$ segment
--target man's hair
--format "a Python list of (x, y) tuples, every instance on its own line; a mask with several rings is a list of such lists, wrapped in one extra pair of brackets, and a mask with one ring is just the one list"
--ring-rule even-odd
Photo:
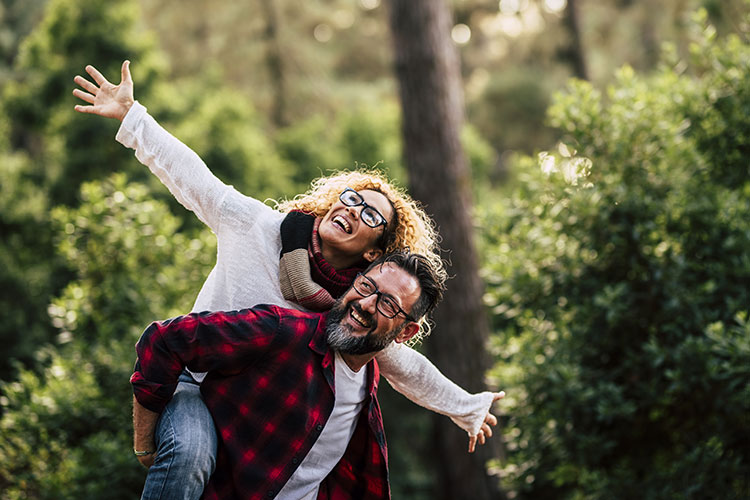
[(441, 258), (437, 234), (433, 222), (420, 205), (401, 189), (393, 185), (379, 171), (359, 169), (351, 171), (343, 171), (315, 179), (307, 192), (292, 199), (279, 202), (277, 208), (283, 212), (297, 210), (323, 217), (338, 200), (340, 193), (347, 187), (358, 191), (365, 190), (378, 191), (386, 197), (394, 209), (394, 218), (379, 243), (384, 253), (388, 253), (406, 250), (420, 254), (430, 263), (434, 273), (442, 285), (448, 276)]
[(442, 298), (445, 287), (444, 280), (441, 280), (430, 262), (425, 256), (407, 251), (397, 251), (382, 256), (371, 264), (362, 274), (365, 274), (374, 268), (387, 263), (392, 263), (416, 278), (420, 286), (420, 296), (414, 304), (410, 313), (423, 327), (413, 341), (418, 341), (429, 335), (430, 326), (426, 319)]

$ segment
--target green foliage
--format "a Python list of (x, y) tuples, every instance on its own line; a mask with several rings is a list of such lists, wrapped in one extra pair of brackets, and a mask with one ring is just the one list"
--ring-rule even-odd
[[(400, 110), (390, 102), (378, 107), (364, 106), (342, 113), (332, 123), (320, 115), (279, 130), (276, 135), (276, 146), (281, 156), (287, 161), (295, 165), (294, 179), (299, 192), (306, 190), (311, 180), (332, 171), (360, 166), (380, 168), (389, 177), (402, 185), (406, 184), (407, 175), (401, 157)], [(462, 131), (461, 140), (475, 179), (480, 180), (492, 176), (496, 161), (495, 151), (474, 126), (467, 124)], [(488, 183), (477, 182), (476, 188), (488, 188)]]
[(142, 487), (143, 471), (132, 456), (130, 412), (132, 392), (128, 382), (134, 358), (133, 346), (144, 326), (155, 318), (173, 315), (189, 310), (192, 298), (213, 262), (215, 242), (207, 229), (192, 237), (177, 232), (180, 222), (162, 202), (155, 201), (145, 186), (131, 183), (120, 173), (105, 181), (85, 184), (81, 191), (82, 205), (78, 208), (56, 207), (53, 217), (60, 236), (59, 249), (77, 276), (49, 308), (53, 322), (60, 331), (58, 348), (48, 348), (41, 352), (45, 368), (41, 374), (23, 369), (17, 382), (3, 384), (0, 454), (0, 488), (4, 498), (45, 499), (84, 498), (134, 498)]
[(750, 327), (747, 309), (750, 299), (750, 221), (749, 130), (739, 114), (750, 105), (748, 58), (750, 47), (733, 37), (723, 41), (704, 38), (697, 52), (711, 72), (681, 73), (666, 65), (651, 77), (641, 77), (625, 66), (604, 95), (585, 82), (572, 82), (567, 91), (556, 97), (549, 114), (551, 123), (563, 132), (580, 155), (561, 145), (559, 153), (542, 158), (543, 173), (530, 159), (519, 160), (520, 173), (513, 194), (482, 213), (488, 305), (492, 308), (495, 334), (492, 348), (500, 360), (492, 374), (506, 390), (508, 464), (497, 464), (504, 484), (520, 498), (645, 498), (746, 498), (750, 492), (750, 369)]
[(548, 105), (553, 82), (542, 69), (527, 69), (506, 71), (492, 77), (480, 97), (471, 101), (468, 111), (470, 120), (492, 144), (499, 151), (514, 150), (530, 153), (541, 148), (546, 148), (554, 142), (552, 130), (544, 124), (545, 111)]
[(60, 203), (73, 204), (80, 182), (105, 176), (114, 170), (119, 171), (131, 164), (129, 154), (111, 140), (118, 125), (113, 121), (102, 122), (70, 111), (76, 100), (71, 94), (73, 76), (84, 73), (85, 64), (93, 64), (113, 81), (119, 82), (120, 64), (127, 57), (138, 61), (139, 92), (146, 93), (158, 71), (150, 38), (134, 29), (138, 12), (136, 3), (131, 0), (80, 2), (69, 0), (51, 0), (47, 6), (42, 22), (23, 42), (16, 64), (14, 79), (9, 82), (2, 97), (12, 125), (12, 147), (28, 151), (33, 161), (33, 172), (43, 186), (47, 187), (53, 205)]
[(370, 106), (361, 106), (329, 119), (319, 115), (279, 130), (276, 135), (276, 144), (280, 154), (288, 161), (295, 165), (295, 181), (300, 192), (307, 189), (311, 180), (336, 170), (351, 169), (359, 166), (380, 168), (391, 178), (404, 181), (405, 175), (400, 156), (401, 147), (399, 129), (399, 109), (390, 102), (377, 108)]
[(76, 99), (71, 94), (73, 75), (82, 72), (85, 63), (94, 63), (119, 81), (119, 61), (126, 57), (138, 57), (144, 60), (140, 75), (145, 93), (154, 72), (154, 65), (148, 62), (148, 40), (132, 28), (137, 12), (135, 2), (120, 0), (113, 2), (96, 1), (83, 3), (65, 0), (52, 0), (46, 6), (43, 19), (21, 45), (21, 50), (15, 59), (12, 77), (3, 87), (0, 96), (0, 171), (3, 181), (0, 190), (0, 227), (4, 236), (0, 247), (0, 280), (3, 291), (0, 295), (0, 308), (7, 312), (0, 330), (0, 337), (6, 347), (0, 357), (0, 379), (12, 379), (11, 360), (21, 361), (24, 366), (31, 366), (34, 352), (40, 345), (51, 340), (54, 333), (46, 313), (51, 298), (71, 278), (55, 251), (49, 207), (62, 203), (75, 203), (80, 184), (83, 180), (105, 176), (113, 170), (135, 170), (131, 154), (112, 141), (117, 125), (71, 111)]
[(311, 180), (322, 175), (330, 169), (336, 169), (348, 163), (335, 145), (335, 131), (328, 120), (321, 115), (317, 115), (306, 120), (293, 124), (278, 131), (275, 138), (276, 147), (282, 157), (287, 161), (295, 165), (294, 180), (298, 192), (304, 192)]
[(49, 312), (55, 326), (88, 342), (119, 337), (127, 332), (138, 334), (144, 325), (155, 318), (177, 314), (189, 310), (191, 304), (189, 300), (196, 292), (215, 256), (215, 244), (207, 229), (194, 237), (177, 232), (181, 221), (170, 213), (164, 203), (155, 200), (145, 186), (129, 182), (123, 174), (115, 174), (105, 183), (87, 183), (81, 188), (82, 205), (77, 208), (58, 207), (52, 213), (61, 234), (59, 251), (74, 268), (77, 278), (66, 287), (60, 297), (53, 302)]
[(19, 44), (26, 37), (40, 17), (46, 0), (4, 0), (0, 5), (0, 87), (11, 77), (13, 64), (17, 55)]
[[(232, 89), (222, 88), (220, 92), (214, 91), (222, 86), (221, 76), (216, 68), (209, 68), (201, 77), (177, 82), (166, 82), (156, 86), (153, 97), (142, 103), (149, 107), (149, 111), (173, 134), (197, 153), (217, 177), (228, 184), (234, 185), (238, 190), (260, 199), (277, 198), (292, 189), (293, 167), (282, 159), (270, 139), (262, 118), (255, 111), (250, 101)], [(159, 183), (153, 178), (154, 185)]]
[[(0, 338), (3, 348), (0, 358), (0, 379), (8, 379), (13, 376), (12, 359), (27, 365), (33, 363), (33, 355), (37, 348), (51, 337), (53, 331), (48, 321), (39, 321), (38, 315), (45, 313), (52, 290), (62, 285), (67, 274), (62, 272), (53, 273), (52, 270), (61, 268), (59, 260), (51, 257), (39, 260), (39, 253), (29, 251), (29, 245), (45, 248), (52, 248), (51, 229), (48, 214), (48, 201), (43, 190), (26, 175), (30, 162), (28, 155), (21, 152), (9, 152), (6, 145), (0, 144), (0, 218), (0, 232), (4, 235), (0, 248), (0, 306), (4, 310)], [(0, 136), (5, 137), (4, 130), (0, 130)]]
[[(404, 183), (393, 83), (390, 78), (385, 5), (370, 10), (355, 2), (275, 2), (277, 18), (262, 10), (248, 19), (239, 3), (216, 9), (203, 2), (110, 1), (12, 0), (0, 5), (0, 234), (1, 380), (0, 395), (0, 498), (133, 498), (141, 489), (143, 473), (130, 454), (129, 377), (136, 336), (149, 321), (185, 312), (214, 257), (214, 241), (127, 150), (112, 140), (118, 123), (73, 113), (72, 78), (91, 62), (117, 82), (121, 60), (131, 59), (137, 97), (165, 127), (196, 150), (221, 179), (258, 198), (290, 196), (306, 188), (311, 178), (357, 164), (376, 165)], [(692, 52), (683, 44), (689, 33), (670, 13), (699, 2), (670, 0), (658, 13), (652, 2), (599, 2), (587, 9), (583, 31), (603, 34), (602, 45), (587, 44), (594, 77), (609, 82), (611, 65), (627, 60), (639, 69), (643, 35), (658, 34), (651, 45), (678, 30), (674, 53), (693, 55), (687, 74), (677, 56), (655, 78), (643, 79), (626, 68), (608, 93), (578, 82), (552, 106), (552, 122), (594, 167), (564, 151), (553, 159), (562, 176), (545, 177), (525, 158), (511, 200), (491, 200), (482, 214), (489, 302), (495, 313), (495, 351), (503, 360), (493, 374), (508, 391), (510, 461), (501, 472), (510, 489), (528, 498), (731, 496), (747, 486), (748, 405), (747, 291), (740, 285), (748, 279), (748, 51), (739, 38), (719, 44), (711, 29), (701, 26)], [(566, 73), (555, 57), (562, 28), (557, 14), (544, 14), (545, 28), (516, 38), (497, 29), (498, 12), (476, 1), (456, 2), (458, 20), (472, 26), (472, 42), (462, 47), (472, 122), (462, 136), (481, 198), (505, 173), (508, 154), (497, 161), (493, 150), (545, 148), (552, 140), (540, 120), (547, 93)], [(395, 465), (405, 472), (393, 480), (395, 495), (429, 497), (430, 475), (415, 464), (420, 455), (409, 436), (425, 442), (421, 419), (391, 415), (386, 425), (407, 423), (387, 432), (411, 446), (393, 443)], [(275, 97), (284, 99), (292, 125), (270, 134), (260, 111), (270, 109)], [(725, 22), (719, 33), (737, 28), (737, 2), (699, 0)], [(155, 27), (177, 80), (166, 82), (166, 67), (140, 23)], [(273, 51), (279, 56), (282, 82), (269, 81)], [(533, 60), (534, 76), (509, 69)], [(314, 40), (317, 27), (332, 34), (330, 42)], [(524, 2), (524, 9), (536, 9), (541, 2)]]
[[(710, 166), (712, 178), (729, 186), (744, 182), (750, 175), (750, 124), (747, 118), (750, 114), (750, 81), (747, 77), (750, 72), (750, 48), (736, 35), (729, 35), (728, 39), (722, 46), (704, 43), (695, 43), (690, 47), (694, 66), (704, 74), (704, 83), (698, 91), (699, 97), (684, 103), (686, 117), (693, 125), (690, 129), (690, 134), (694, 139), (698, 147), (705, 155)], [(706, 35), (709, 41), (715, 40), (715, 32), (708, 26)], [(705, 23), (706, 13), (700, 13), (698, 20)]]
[(391, 493), (393, 499), (428, 500), (436, 498), (437, 470), (436, 462), (439, 458), (430, 456), (425, 453), (434, 438), (430, 421), (431, 415), (398, 393), (388, 383), (380, 383), (378, 390), (378, 397), (384, 416), (384, 427), (388, 442)]

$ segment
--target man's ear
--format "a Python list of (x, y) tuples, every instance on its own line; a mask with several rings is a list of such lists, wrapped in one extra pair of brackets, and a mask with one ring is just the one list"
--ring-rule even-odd
[(404, 327), (394, 340), (397, 343), (402, 343), (407, 341), (419, 332), (420, 326), (418, 323), (409, 321)]
[(383, 255), (383, 251), (378, 248), (374, 247), (364, 252), (363, 257), (368, 263), (371, 263)]

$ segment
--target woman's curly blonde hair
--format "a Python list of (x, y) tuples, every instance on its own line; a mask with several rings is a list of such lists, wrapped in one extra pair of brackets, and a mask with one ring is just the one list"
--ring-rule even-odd
[[(441, 283), (447, 279), (447, 272), (440, 256), (439, 237), (432, 221), (420, 204), (413, 199), (402, 189), (393, 185), (378, 170), (358, 169), (357, 170), (336, 172), (313, 180), (308, 191), (290, 200), (281, 201), (277, 205), (277, 209), (283, 212), (299, 210), (323, 217), (339, 199), (340, 193), (347, 187), (358, 191), (368, 189), (380, 192), (389, 200), (396, 212), (396, 227), (389, 229), (390, 236), (384, 249), (385, 253), (401, 250), (408, 250), (413, 253), (421, 254), (428, 259)], [(421, 338), (429, 333), (429, 324), (423, 322)]]

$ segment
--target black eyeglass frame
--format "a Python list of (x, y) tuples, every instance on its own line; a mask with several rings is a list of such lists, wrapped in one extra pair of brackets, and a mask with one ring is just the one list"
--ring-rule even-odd
[[(387, 232), (388, 221), (376, 208), (366, 203), (362, 195), (352, 188), (347, 187), (339, 194), (339, 200), (346, 206), (352, 207), (361, 206), (363, 207), (360, 212), (360, 219), (368, 226), (375, 229), (383, 225)], [(374, 226), (361, 217), (366, 209), (374, 213), (381, 221)], [(352, 204), (345, 200), (344, 196), (346, 192), (351, 192), (355, 194), (360, 201)]]
[[(353, 282), (353, 289), (361, 296), (364, 298), (377, 294), (376, 305), (376, 310), (386, 318), (391, 319), (401, 314), (409, 321), (416, 322), (417, 320), (403, 310), (391, 296), (380, 291), (375, 281), (369, 277), (361, 273), (358, 273)], [(396, 310), (394, 314), (389, 316), (388, 313), (384, 312), (380, 307), (381, 300), (383, 296), (386, 296), (392, 303)], [(374, 289), (372, 292), (366, 294), (358, 289), (357, 284), (361, 277), (368, 282)]]

